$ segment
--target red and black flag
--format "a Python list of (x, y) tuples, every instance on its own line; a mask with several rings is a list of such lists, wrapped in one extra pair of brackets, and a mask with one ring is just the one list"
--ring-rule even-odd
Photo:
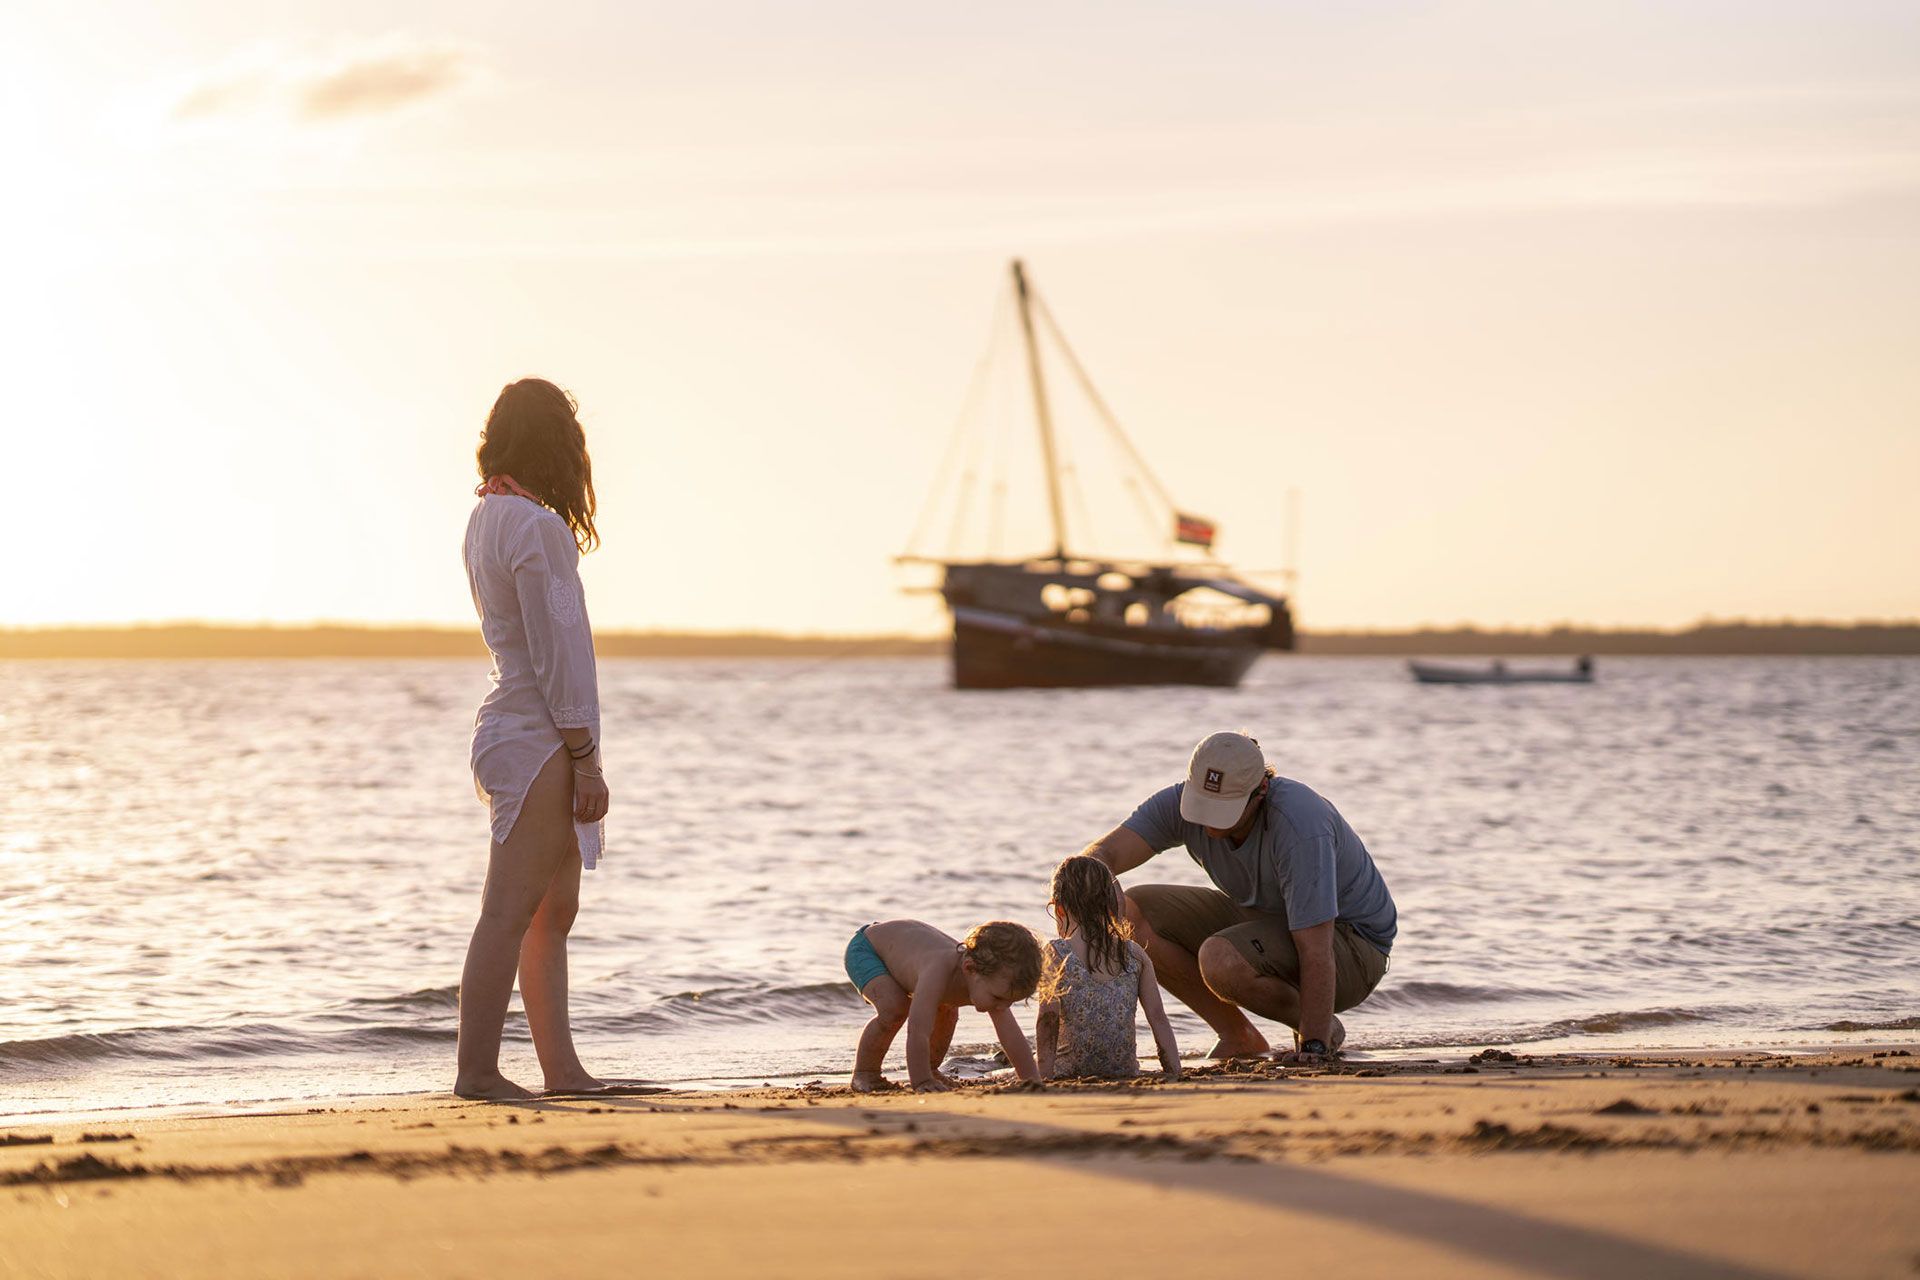
[(1216, 533), (1216, 526), (1213, 521), (1193, 515), (1175, 512), (1175, 538), (1177, 542), (1195, 545), (1207, 549), (1211, 549)]

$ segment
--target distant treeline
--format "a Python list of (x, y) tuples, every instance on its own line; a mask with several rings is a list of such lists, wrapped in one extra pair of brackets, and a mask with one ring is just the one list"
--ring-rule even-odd
[[(1330, 655), (1920, 655), (1920, 620), (1905, 622), (1709, 622), (1678, 631), (1563, 628), (1535, 631), (1464, 628), (1369, 632), (1301, 632), (1300, 648), (1303, 653)], [(485, 658), (478, 630), (458, 628), (166, 626), (36, 629), (0, 629), (0, 659), (266, 658)], [(944, 655), (947, 638), (806, 636), (753, 633), (600, 632), (595, 639), (601, 657), (905, 657)]]
[(1387, 632), (1303, 632), (1298, 639), (1301, 652), (1314, 654), (1415, 656), (1420, 655), (1685, 655), (1708, 656), (1778, 655), (1920, 655), (1920, 621), (1842, 623), (1707, 621), (1685, 630), (1618, 630), (1563, 627), (1540, 631), (1486, 630), (1470, 627)]
[[(229, 659), (310, 658), (486, 658), (486, 650), (476, 628), (391, 628), (350, 626), (250, 627), (184, 624), (151, 626), (41, 629), (0, 629), (0, 659), (224, 658)], [(595, 635), (596, 650), (601, 657), (740, 657), (763, 656), (833, 657), (934, 655), (946, 652), (946, 638), (794, 636), (751, 633), (639, 633), (601, 632)]]

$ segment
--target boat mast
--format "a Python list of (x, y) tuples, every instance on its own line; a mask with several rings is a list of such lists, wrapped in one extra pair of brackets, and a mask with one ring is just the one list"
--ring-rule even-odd
[(1064, 521), (1053, 433), (1041, 364), (1030, 307), (1028, 286), (1022, 262), (1017, 259), (1011, 264), (1026, 343), (1030, 376), (1035, 401), (1036, 413), (1047, 476), (1049, 497), (1055, 537), (1054, 558), (1064, 564), (1067, 558), (1064, 539)]

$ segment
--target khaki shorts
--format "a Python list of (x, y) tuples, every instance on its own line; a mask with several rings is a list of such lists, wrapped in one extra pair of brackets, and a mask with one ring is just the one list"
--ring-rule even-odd
[[(1298, 986), (1300, 969), (1298, 953), (1284, 912), (1267, 912), (1246, 908), (1215, 888), (1147, 884), (1126, 891), (1156, 934), (1196, 956), (1205, 940), (1218, 935), (1229, 941), (1257, 972)], [(1333, 948), (1336, 974), (1335, 1011), (1342, 1011), (1361, 1003), (1375, 988), (1387, 970), (1388, 956), (1359, 934), (1348, 922), (1336, 922)]]

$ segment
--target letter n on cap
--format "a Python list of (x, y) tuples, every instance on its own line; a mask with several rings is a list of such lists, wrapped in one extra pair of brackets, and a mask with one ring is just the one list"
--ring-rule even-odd
[(1210, 768), (1206, 770), (1203, 785), (1204, 790), (1209, 792), (1218, 793), (1222, 792), (1223, 774), (1221, 770)]

